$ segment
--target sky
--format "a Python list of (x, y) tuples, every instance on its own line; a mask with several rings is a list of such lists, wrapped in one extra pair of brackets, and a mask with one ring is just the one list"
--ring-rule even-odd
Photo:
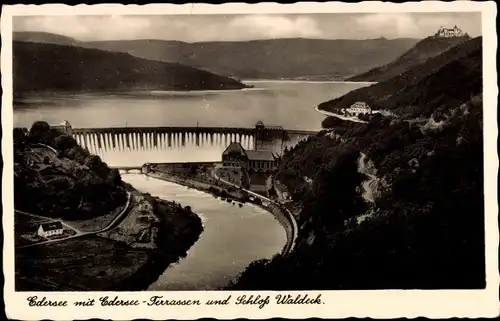
[(180, 15), (143, 15), (45, 16), (14, 16), (13, 27), (14, 31), (40, 31), (54, 33), (72, 37), (82, 41), (103, 40), (147, 39), (176, 40), (188, 42), (213, 41), (239, 41), (261, 39), (286, 38), (300, 37), (305, 38), (338, 39), (369, 39), (381, 37), (390, 38), (424, 38), (435, 33), (440, 26), (451, 27), (456, 25), (473, 37), (481, 35), (481, 14), (473, 12), (449, 13), (376, 13), (272, 14), (266, 15), (254, 14)]

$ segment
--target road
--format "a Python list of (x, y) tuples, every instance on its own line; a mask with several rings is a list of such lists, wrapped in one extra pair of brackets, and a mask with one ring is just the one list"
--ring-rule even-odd
[(365, 201), (372, 203), (374, 203), (375, 199), (373, 193), (373, 191), (372, 184), (378, 180), (377, 176), (370, 173), (370, 172), (366, 166), (366, 161), (367, 157), (364, 153), (360, 153), (360, 157), (358, 160), (358, 172), (359, 172), (367, 176), (368, 176), (369, 179), (364, 181), (362, 184), (363, 191), (362, 196)]
[(323, 115), (336, 117), (341, 119), (344, 120), (361, 123), (368, 123), (365, 121), (363, 121), (359, 119), (356, 117), (347, 117), (334, 113), (318, 109), (318, 107), (314, 107), (317, 112), (324, 114)]
[(90, 235), (106, 232), (116, 227), (123, 219), (127, 215), (124, 215), (128, 212), (131, 200), (131, 193), (127, 191), (127, 201), (124, 208), (122, 210), (107, 226), (102, 229), (97, 231), (87, 232), (83, 232), (67, 224), (61, 220), (55, 220), (50, 218), (37, 215), (16, 210), (15, 212), (40, 218), (45, 219), (51, 222), (60, 222), (67, 227), (75, 231), (76, 234), (63, 238), (53, 239), (45, 241), (27, 245), (16, 247), (16, 249), (19, 249), (31, 247), (64, 241), (75, 238)]

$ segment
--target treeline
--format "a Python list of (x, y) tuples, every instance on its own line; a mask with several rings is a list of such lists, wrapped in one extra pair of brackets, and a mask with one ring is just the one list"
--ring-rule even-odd
[[(115, 209), (126, 202), (126, 194), (118, 170), (109, 168), (98, 156), (90, 154), (88, 150), (79, 146), (75, 139), (63, 132), (49, 126), (46, 122), (38, 121), (33, 124), (28, 132), (16, 127), (13, 134), (14, 146), (14, 191), (15, 209), (53, 217), (63, 217), (67, 219), (81, 219), (101, 215)], [(56, 149), (56, 154), (51, 149), (38, 144), (46, 145)]]

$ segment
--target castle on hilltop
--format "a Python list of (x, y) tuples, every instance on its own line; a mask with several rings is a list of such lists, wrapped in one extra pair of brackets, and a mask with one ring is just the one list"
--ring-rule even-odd
[(454, 28), (445, 28), (442, 26), (440, 27), (434, 36), (437, 37), (447, 37), (445, 38), (452, 37), (459, 37), (468, 36), (468, 35), (455, 25)]

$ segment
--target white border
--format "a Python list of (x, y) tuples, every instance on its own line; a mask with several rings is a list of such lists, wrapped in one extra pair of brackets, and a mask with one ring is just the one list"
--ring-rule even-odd
[[(237, 3), (218, 5), (201, 4), (169, 5), (165, 4), (137, 5), (126, 5), (110, 4), (69, 6), (56, 4), (40, 5), (22, 5), (4, 6), (1, 19), (2, 42), (1, 63), (3, 95), (2, 100), (2, 126), (3, 130), (2, 151), (4, 164), (3, 177), (4, 274), (5, 280), (4, 296), (7, 317), (26, 320), (53, 319), (76, 319), (99, 318), (126, 319), (146, 318), (153, 319), (195, 319), (201, 317), (212, 317), (222, 319), (283, 317), (287, 318), (332, 317), (374, 317), (381, 318), (404, 317), (491, 317), (499, 315), (498, 292), (499, 288), (498, 265), (498, 221), (497, 186), (498, 158), (496, 152), (497, 127), (495, 122), (497, 114), (496, 52), (497, 44), (495, 24), (496, 6), (494, 2), (472, 2), (468, 1), (450, 2), (424, 2), (397, 4), (371, 1), (353, 4), (335, 2), (325, 3), (300, 3), (285, 5), (274, 3), (247, 4)], [(431, 291), (308, 291), (309, 296), (321, 293), (326, 304), (321, 306), (311, 305), (279, 306), (271, 304), (260, 310), (257, 306), (195, 307), (166, 307), (116, 308), (95, 306), (91, 308), (28, 308), (26, 298), (31, 295), (43, 296), (44, 293), (14, 292), (13, 216), (8, 214), (13, 213), (13, 167), (12, 134), (13, 119), (12, 104), (12, 16), (27, 15), (84, 15), (133, 14), (137, 15), (182, 14), (286, 13), (391, 12), (465, 12), (469, 11), (482, 12), (484, 83), (484, 135), (486, 226), (486, 240), (487, 286), (486, 290)], [(185, 292), (118, 292), (119, 298), (147, 300), (151, 295), (162, 295), (167, 299), (197, 298), (201, 300), (211, 298), (222, 299), (230, 294), (234, 297), (250, 292), (189, 291)], [(47, 298), (73, 300), (115, 294), (107, 292), (53, 292), (45, 294)], [(276, 292), (259, 291), (257, 294), (275, 296)]]

